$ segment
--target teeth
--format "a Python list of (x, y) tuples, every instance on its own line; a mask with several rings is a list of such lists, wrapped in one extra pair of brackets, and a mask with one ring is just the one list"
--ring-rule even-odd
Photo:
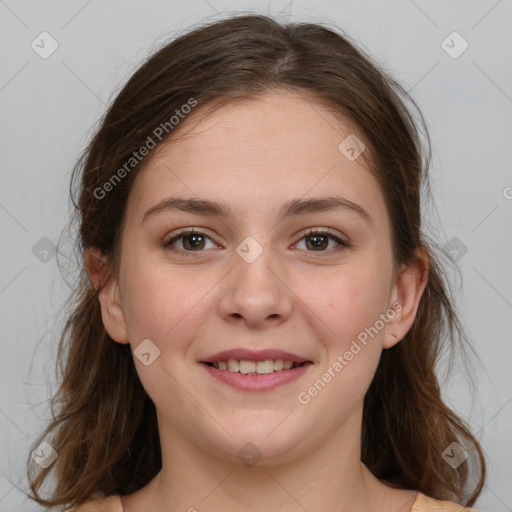
[(279, 371), (283, 369), (284, 365), (284, 361), (279, 359), (280, 360), (277, 360), (273, 361), (273, 367), (274, 371)]
[(266, 374), (271, 373), (274, 371), (273, 362), (272, 360), (267, 360), (263, 361), (258, 361), (256, 364), (256, 373), (261, 374)]
[(280, 359), (274, 360), (255, 361), (230, 359), (226, 361), (220, 361), (213, 363), (213, 367), (222, 370), (227, 370), (233, 372), (238, 372), (246, 375), (249, 374), (268, 374), (285, 369), (286, 370), (299, 366), (291, 361), (285, 361)]
[(227, 361), (227, 369), (230, 371), (235, 372), (239, 372), (239, 362), (236, 360), (231, 359)]
[(255, 373), (256, 369), (256, 362), (252, 361), (241, 360), (239, 366), (239, 372), (243, 374)]

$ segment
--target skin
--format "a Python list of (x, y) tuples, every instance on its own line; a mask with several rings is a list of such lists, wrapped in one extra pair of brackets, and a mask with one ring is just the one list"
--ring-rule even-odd
[[(395, 268), (392, 255), (389, 219), (380, 187), (361, 157), (351, 162), (337, 148), (349, 133), (358, 133), (347, 123), (341, 123), (328, 109), (289, 92), (274, 91), (255, 100), (231, 103), (191, 123), (192, 115), (182, 123), (180, 140), (158, 147), (147, 167), (138, 175), (128, 201), (122, 237), (120, 271), (109, 277), (96, 249), (87, 250), (86, 265), (96, 288), (104, 277), (107, 282), (99, 294), (104, 325), (114, 341), (131, 344), (133, 350), (146, 338), (159, 348), (160, 356), (147, 366), (134, 356), (137, 372), (157, 411), (164, 467), (147, 486), (123, 498), (124, 512), (208, 510), (213, 512), (230, 510), (265, 511), (409, 511), (417, 492), (393, 488), (376, 479), (359, 460), (363, 400), (376, 369), (382, 351), (400, 342), (411, 326), (427, 280), (428, 259), (421, 251), (411, 265)], [(314, 363), (303, 376), (273, 391), (258, 393), (237, 390), (211, 377), (198, 362), (219, 351), (242, 347), (256, 349), (277, 348), (306, 357)], [(324, 374), (365, 328), (373, 325), (396, 302), (402, 308), (306, 406), (296, 398)], [(178, 211), (163, 211), (141, 222), (147, 210), (170, 195), (218, 200), (236, 212), (232, 220)], [(278, 222), (277, 213), (286, 200), (339, 195), (367, 210), (370, 221), (347, 209), (308, 213)], [(200, 249), (190, 249), (190, 238), (176, 240), (171, 248), (162, 245), (182, 228), (199, 228), (207, 237)], [(337, 252), (338, 242), (324, 237), (318, 250), (303, 233), (308, 228), (329, 228), (332, 234), (352, 244)], [(264, 251), (254, 262), (246, 263), (235, 250), (248, 235), (254, 238)], [(252, 468), (241, 463), (236, 454), (248, 442), (252, 442), (263, 456)]]

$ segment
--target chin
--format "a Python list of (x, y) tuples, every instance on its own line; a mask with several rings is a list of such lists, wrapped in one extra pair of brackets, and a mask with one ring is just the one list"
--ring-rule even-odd
[[(304, 451), (308, 436), (304, 424), (299, 425), (295, 424), (291, 414), (288, 418), (282, 413), (268, 414), (263, 418), (255, 418), (256, 414), (252, 417), (253, 421), (235, 422), (225, 426), (228, 431), (233, 434), (233, 438), (225, 434), (222, 440), (211, 440), (212, 443), (224, 452), (224, 458), (241, 463), (247, 467), (251, 467), (256, 464), (261, 465), (273, 465), (288, 462)], [(245, 419), (250, 420), (252, 415)]]

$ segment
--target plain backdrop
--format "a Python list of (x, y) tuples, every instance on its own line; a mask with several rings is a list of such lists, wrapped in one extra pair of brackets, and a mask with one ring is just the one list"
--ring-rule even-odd
[[(21, 491), (27, 489), (26, 466), (29, 448), (45, 426), (49, 394), (55, 390), (55, 348), (62, 320), (57, 314), (68, 298), (70, 274), (60, 275), (54, 248), (70, 214), (68, 190), (71, 169), (100, 117), (120, 87), (152, 49), (195, 23), (216, 19), (237, 11), (264, 12), (285, 20), (333, 23), (345, 31), (396, 77), (418, 103), (428, 123), (434, 149), (432, 167), (435, 208), (429, 208), (429, 233), (452, 259), (457, 304), (477, 354), (472, 377), (454, 370), (443, 385), (446, 400), (469, 422), (488, 455), (488, 480), (476, 507), (485, 512), (512, 511), (512, 385), (512, 273), (510, 269), (512, 258), (512, 72), (510, 56), (512, 45), (512, 2), (508, 0), (455, 1), (395, 0), (383, 2), (375, 0), (262, 1), (195, 0), (108, 1), (89, 0), (47, 1), (0, 0), (0, 144), (1, 166), (0, 210), (1, 238), (0, 310), (2, 331), (0, 407), (0, 512), (39, 510)], [(63, 244), (59, 260), (66, 267), (70, 245)]]

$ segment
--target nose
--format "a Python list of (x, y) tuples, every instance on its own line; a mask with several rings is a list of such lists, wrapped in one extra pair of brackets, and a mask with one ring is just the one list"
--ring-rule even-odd
[(246, 260), (237, 253), (233, 254), (234, 267), (226, 278), (225, 285), (219, 307), (220, 313), (226, 321), (231, 322), (245, 323), (248, 328), (257, 329), (280, 324), (289, 318), (292, 309), (293, 299), (293, 294), (288, 283), (287, 274), (284, 266), (268, 247), (262, 246), (263, 250), (254, 261)]

